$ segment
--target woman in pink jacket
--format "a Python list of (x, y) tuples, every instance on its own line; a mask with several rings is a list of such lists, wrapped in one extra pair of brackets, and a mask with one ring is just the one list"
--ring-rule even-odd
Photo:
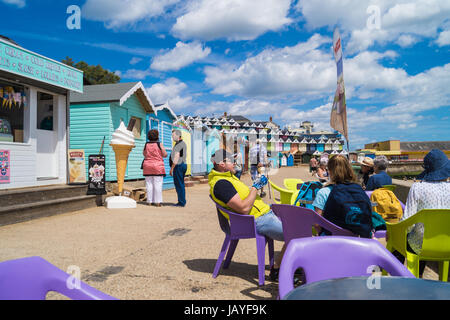
[(147, 195), (147, 205), (154, 205), (160, 208), (162, 201), (162, 193), (163, 179), (166, 174), (164, 164), (163, 158), (167, 157), (167, 153), (163, 145), (159, 141), (159, 134), (158, 130), (150, 130), (148, 133), (148, 141), (145, 145), (143, 152), (144, 157), (143, 166), (143, 175), (145, 175)]

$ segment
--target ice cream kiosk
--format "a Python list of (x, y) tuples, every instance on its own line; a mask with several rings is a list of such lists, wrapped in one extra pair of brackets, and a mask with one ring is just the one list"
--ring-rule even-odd
[(67, 151), (69, 143), (67, 130), (68, 126), (67, 119), (69, 107), (69, 95), (74, 92), (82, 94), (83, 90), (83, 72), (79, 70), (26, 49), (6, 37), (0, 36), (0, 189), (9, 189), (47, 185), (66, 184), (68, 180), (68, 158)]

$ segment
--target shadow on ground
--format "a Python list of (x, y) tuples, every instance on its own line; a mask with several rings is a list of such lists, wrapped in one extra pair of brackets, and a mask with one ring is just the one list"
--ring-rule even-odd
[[(276, 299), (278, 292), (278, 282), (272, 282), (266, 275), (265, 280), (265, 285), (261, 286), (258, 285), (258, 268), (256, 264), (254, 265), (246, 263), (236, 262), (231, 261), (230, 266), (226, 269), (221, 268), (216, 279), (212, 279), (212, 274), (217, 260), (211, 259), (193, 259), (191, 260), (184, 260), (183, 262), (190, 270), (198, 272), (207, 273), (211, 275), (211, 280), (218, 280), (222, 276), (237, 277), (248, 282), (253, 285), (253, 287), (242, 290), (241, 293), (253, 299), (260, 300), (271, 300)], [(270, 294), (270, 297), (259, 295), (258, 292), (263, 291)], [(266, 266), (266, 270), (268, 270), (268, 266)]]

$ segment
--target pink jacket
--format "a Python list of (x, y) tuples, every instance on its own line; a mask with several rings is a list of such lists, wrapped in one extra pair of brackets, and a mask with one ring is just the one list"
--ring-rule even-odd
[(159, 148), (157, 143), (148, 142), (145, 146), (143, 153), (144, 157), (143, 168), (143, 176), (160, 175), (165, 175), (165, 170), (163, 158), (161, 149)]

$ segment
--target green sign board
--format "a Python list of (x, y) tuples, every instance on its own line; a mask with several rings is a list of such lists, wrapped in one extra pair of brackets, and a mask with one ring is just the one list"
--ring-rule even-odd
[(83, 72), (77, 69), (68, 66), (64, 64), (32, 52), (4, 41), (0, 38), (0, 70), (12, 73), (32, 79), (40, 81), (56, 86), (78, 92), (83, 93)]

